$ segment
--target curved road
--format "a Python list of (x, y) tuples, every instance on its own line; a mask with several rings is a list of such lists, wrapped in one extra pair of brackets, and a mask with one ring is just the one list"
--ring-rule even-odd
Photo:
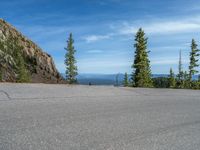
[(0, 84), (0, 150), (195, 150), (200, 149), (200, 91), (187, 90), (155, 89), (120, 88), (109, 86), (77, 86), (37, 84), (6, 84)]

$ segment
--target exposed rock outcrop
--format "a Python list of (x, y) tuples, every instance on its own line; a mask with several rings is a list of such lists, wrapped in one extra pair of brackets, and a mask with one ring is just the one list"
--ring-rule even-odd
[[(22, 49), (22, 54), (24, 59), (26, 63), (27, 70), (29, 71), (31, 77), (30, 82), (53, 83), (64, 83), (63, 79), (60, 74), (57, 70), (54, 64), (52, 57), (48, 54), (46, 53), (39, 47), (33, 42), (27, 38), (18, 31), (11, 25), (6, 22), (2, 19), (0, 19), (0, 42), (3, 46), (4, 48), (7, 46), (2, 44), (3, 43), (9, 39), (10, 40), (14, 39), (17, 41), (17, 45)], [(11, 82), (15, 82), (17, 77), (17, 73), (14, 70), (11, 64), (15, 63), (12, 58), (13, 57), (9, 56), (11, 63), (10, 65), (8, 60), (6, 60), (6, 63), (0, 62), (0, 66), (2, 70), (2, 80), (5, 81)], [(1, 53), (3, 54), (5, 51)], [(0, 49), (1, 51), (1, 46)]]

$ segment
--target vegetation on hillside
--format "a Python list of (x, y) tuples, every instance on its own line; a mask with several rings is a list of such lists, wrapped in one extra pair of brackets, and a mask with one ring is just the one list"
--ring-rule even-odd
[(25, 60), (25, 56), (24, 56), (22, 47), (18, 44), (18, 42), (17, 38), (10, 37), (7, 39), (0, 39), (0, 78), (2, 81), (4, 75), (9, 72), (13, 74), (14, 74), (15, 77), (17, 82), (29, 82), (30, 80), (30, 74), (27, 68), (27, 65)]

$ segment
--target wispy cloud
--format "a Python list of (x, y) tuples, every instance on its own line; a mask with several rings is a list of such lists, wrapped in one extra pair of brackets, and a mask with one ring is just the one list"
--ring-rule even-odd
[(177, 46), (161, 46), (153, 47), (149, 48), (152, 50), (150, 51), (156, 52), (160, 51), (161, 53), (161, 51), (174, 52), (174, 50), (186, 49), (184, 48), (189, 47), (190, 43), (189, 42), (186, 46), (185, 42), (183, 45)]
[[(155, 59), (154, 58), (151, 62), (152, 65), (171, 65), (178, 64), (178, 62), (179, 58), (177, 57), (167, 57), (165, 58), (164, 56), (163, 58)], [(183, 59), (182, 57), (182, 62), (183, 64), (187, 64), (189, 62), (188, 58), (184, 57)]]
[(191, 33), (195, 31), (200, 31), (200, 16), (197, 16), (192, 19), (188, 15), (188, 19), (187, 17), (184, 19), (172, 19), (166, 18), (168, 19), (159, 20), (155, 18), (153, 18), (150, 20), (144, 21), (146, 20), (135, 21), (137, 22), (132, 22), (124, 21), (111, 24), (108, 28), (110, 28), (110, 34), (109, 32), (103, 35), (94, 35), (84, 36), (83, 39), (88, 43), (95, 42), (97, 41), (110, 39), (115, 36), (127, 36), (135, 34), (140, 27), (142, 27), (148, 35), (169, 35), (180, 34)]
[(98, 41), (102, 40), (109, 39), (113, 36), (112, 32), (111, 34), (101, 35), (91, 35), (83, 37), (84, 41), (85, 39), (87, 43), (89, 43)]
[(138, 28), (142, 27), (145, 31), (146, 33), (151, 34), (171, 34), (184, 33), (188, 33), (194, 31), (200, 30), (200, 22), (197, 22), (193, 20), (193, 22), (191, 21), (181, 20), (177, 21), (173, 21), (169, 20), (170, 21), (160, 21), (156, 22), (148, 23), (148, 25), (142, 23), (138, 25), (136, 25), (129, 23), (124, 24), (119, 30), (119, 34), (125, 35), (134, 34), (135, 34), (138, 29)]

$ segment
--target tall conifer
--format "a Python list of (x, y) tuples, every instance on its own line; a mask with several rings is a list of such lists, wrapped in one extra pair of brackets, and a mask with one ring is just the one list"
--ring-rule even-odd
[(123, 80), (124, 87), (127, 87), (129, 84), (128, 78), (128, 74), (126, 72), (124, 76), (124, 82)]
[(178, 70), (177, 79), (178, 77), (177, 82), (177, 87), (179, 88), (183, 88), (184, 86), (183, 79), (184, 81), (184, 74), (182, 66), (182, 52), (180, 49), (179, 54), (179, 61)]
[(148, 58), (149, 51), (147, 49), (147, 39), (143, 30), (140, 28), (136, 34), (135, 38), (135, 42), (134, 46), (136, 50), (135, 51), (135, 55), (134, 62), (132, 66), (132, 67), (134, 70), (132, 76), (133, 81), (135, 86), (138, 87), (152, 87), (153, 85), (152, 78), (151, 80), (151, 75), (150, 62)]
[(195, 40), (193, 38), (192, 40), (191, 47), (190, 58), (189, 73), (189, 79), (191, 83), (192, 79), (192, 76), (196, 74), (197, 72), (198, 74), (198, 70), (195, 68), (199, 66), (198, 61), (199, 61), (197, 57), (199, 56), (199, 50), (197, 48), (198, 45), (197, 45)]
[(170, 88), (174, 88), (176, 84), (175, 76), (173, 71), (171, 67), (170, 69), (169, 82), (169, 84)]
[(73, 45), (74, 43), (74, 39), (73, 41), (72, 33), (70, 33), (67, 43), (67, 48), (65, 48), (67, 52), (66, 53), (65, 57), (66, 73), (65, 71), (66, 75), (66, 79), (70, 85), (71, 84), (77, 83), (77, 81), (76, 77), (78, 74), (77, 69), (75, 55), (74, 57), (76, 50), (75, 50)]

